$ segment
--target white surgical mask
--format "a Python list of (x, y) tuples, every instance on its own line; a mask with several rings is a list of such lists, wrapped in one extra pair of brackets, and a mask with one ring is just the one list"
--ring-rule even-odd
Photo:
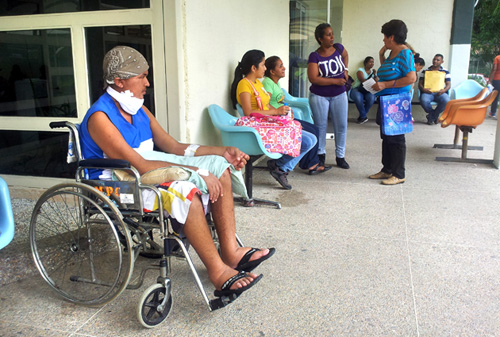
[(145, 100), (134, 97), (133, 93), (128, 90), (122, 92), (118, 92), (109, 86), (107, 88), (107, 93), (117, 101), (125, 112), (131, 115), (135, 115), (142, 106)]

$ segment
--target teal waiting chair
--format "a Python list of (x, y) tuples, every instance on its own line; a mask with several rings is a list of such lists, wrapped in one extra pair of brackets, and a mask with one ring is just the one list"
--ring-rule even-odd
[[(451, 98), (446, 107), (442, 115), (445, 115), (449, 109), (448, 104), (452, 104), (456, 103), (455, 100), (462, 100), (471, 99), (480, 100), (488, 94), (487, 91), (484, 91), (485, 87), (473, 80), (465, 80), (456, 87), (451, 89), (450, 98)], [(434, 144), (433, 148), (448, 149), (462, 149), (462, 145), (458, 145), (460, 134), (460, 128), (456, 125), (453, 144)], [(480, 146), (468, 146), (468, 150), (477, 150), (482, 151), (484, 147)], [(440, 118), (440, 122), (445, 119), (444, 118)], [(482, 92), (481, 96), (478, 95)]]
[(292, 96), (284, 89), (282, 89), (284, 94), (285, 98), (284, 102), (288, 104), (292, 108), (295, 118), (311, 123), (314, 123), (312, 116), (312, 111), (310, 107), (308, 98), (300, 98)]
[(477, 95), (484, 87), (475, 81), (473, 80), (465, 80), (456, 87), (452, 89), (451, 88), (451, 93), (450, 98), (453, 99), (458, 99), (471, 98)]
[(252, 194), (253, 174), (253, 163), (264, 154), (272, 159), (279, 159), (283, 154), (268, 152), (263, 145), (261, 137), (257, 131), (251, 127), (239, 126), (234, 126), (238, 118), (230, 114), (216, 104), (211, 104), (208, 109), (211, 119), (215, 127), (220, 130), (223, 146), (233, 146), (238, 148), (242, 151), (250, 156), (245, 168), (245, 182), (249, 199), (242, 200), (245, 206), (252, 206), (260, 204), (276, 206), (279, 210), (282, 205), (278, 202), (254, 198)]
[(5, 181), (0, 177), (0, 249), (1, 249), (8, 245), (12, 240), (14, 236), (14, 221), (12, 209), (10, 196), (8, 187)]

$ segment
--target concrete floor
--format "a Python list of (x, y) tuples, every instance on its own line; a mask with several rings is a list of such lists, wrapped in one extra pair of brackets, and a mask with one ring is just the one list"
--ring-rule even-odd
[[(322, 175), (310, 176), (297, 169), (290, 175), (291, 191), (282, 190), (266, 170), (254, 170), (254, 196), (281, 201), (283, 209), (236, 207), (238, 233), (245, 243), (258, 247), (277, 247), (275, 256), (255, 270), (265, 275), (262, 281), (229, 306), (210, 313), (196, 288), (185, 261), (174, 259), (172, 276), (174, 305), (168, 320), (153, 330), (143, 329), (136, 319), (136, 306), (143, 291), (156, 281), (156, 272), (148, 272), (144, 285), (137, 291), (128, 290), (110, 304), (96, 308), (74, 305), (59, 298), (38, 275), (0, 286), (0, 336), (500, 336), (500, 184), (500, 172), (491, 166), (483, 164), (437, 162), (435, 156), (460, 156), (460, 150), (433, 149), (433, 143), (451, 143), (455, 129), (424, 125), (419, 115), (412, 134), (407, 136), (407, 183), (395, 186), (382, 186), (379, 182), (367, 179), (368, 175), (380, 171), (381, 144), (378, 128), (372, 120), (363, 126), (349, 122), (346, 158), (352, 169), (344, 170), (336, 167)], [(470, 145), (484, 145), (484, 151), (469, 151), (469, 157), (492, 159), (497, 120), (489, 119), (470, 135)], [(195, 260), (209, 295), (213, 291), (202, 265)], [(334, 163), (334, 141), (328, 141), (327, 162)], [(16, 223), (29, 223), (29, 209), (16, 217)], [(15, 237), (24, 236), (27, 229), (21, 226)], [(138, 266), (151, 262), (141, 259)], [(14, 200), (16, 207), (22, 201)]]

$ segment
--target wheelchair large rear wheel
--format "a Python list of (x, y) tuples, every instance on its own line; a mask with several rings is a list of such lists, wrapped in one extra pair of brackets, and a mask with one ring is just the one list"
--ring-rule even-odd
[(130, 234), (122, 219), (122, 215), (114, 203), (101, 192), (91, 186), (79, 183), (57, 185), (46, 191), (40, 198), (34, 208), (30, 226), (30, 244), (35, 263), (44, 280), (59, 294), (71, 302), (86, 305), (99, 305), (107, 303), (117, 297), (126, 287), (132, 274), (134, 259)]
[(156, 283), (148, 288), (142, 295), (137, 308), (137, 316), (140, 322), (144, 327), (149, 328), (155, 327), (164, 321), (168, 316), (172, 307), (173, 301), (170, 286), (166, 287), (162, 284)]

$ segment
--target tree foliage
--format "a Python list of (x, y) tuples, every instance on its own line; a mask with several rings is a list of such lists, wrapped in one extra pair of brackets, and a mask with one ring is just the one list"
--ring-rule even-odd
[[(495, 56), (500, 54), (500, 35), (499, 31), (500, 23), (500, 0), (479, 0), (474, 10), (474, 17), (472, 33), (471, 52), (471, 60), (484, 64), (484, 67), (489, 67)], [(489, 72), (489, 70), (485, 69), (481, 72)]]

